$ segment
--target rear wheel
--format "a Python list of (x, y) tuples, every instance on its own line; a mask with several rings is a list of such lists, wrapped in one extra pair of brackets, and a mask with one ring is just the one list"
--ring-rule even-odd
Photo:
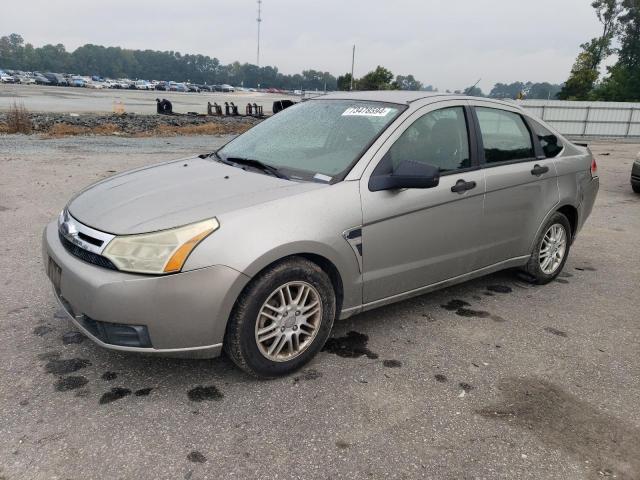
[(557, 277), (562, 270), (569, 254), (571, 239), (571, 229), (569, 221), (563, 214), (556, 212), (546, 223), (541, 232), (536, 240), (532, 254), (525, 268), (526, 272), (532, 277), (532, 281), (537, 284), (545, 284), (550, 282)]
[(330, 333), (335, 316), (336, 302), (334, 290), (329, 277), (319, 266), (305, 259), (294, 257), (274, 265), (254, 279), (241, 295), (231, 316), (225, 336), (224, 349), (236, 365), (248, 373), (261, 378), (271, 378), (291, 373), (309, 362), (323, 346)]
[(633, 183), (632, 186), (633, 191), (636, 193), (640, 193), (640, 183)]

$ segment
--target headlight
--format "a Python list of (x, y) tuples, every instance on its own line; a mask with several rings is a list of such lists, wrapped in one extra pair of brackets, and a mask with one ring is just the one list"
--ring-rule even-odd
[(215, 218), (182, 227), (148, 234), (120, 236), (112, 239), (103, 252), (102, 255), (111, 260), (119, 270), (138, 273), (155, 274), (161, 274), (179, 272), (182, 268), (191, 251), (206, 237), (219, 228), (219, 223)]

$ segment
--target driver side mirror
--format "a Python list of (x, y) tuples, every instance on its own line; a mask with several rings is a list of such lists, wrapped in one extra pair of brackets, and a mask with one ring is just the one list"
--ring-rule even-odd
[(373, 192), (377, 191), (401, 189), (407, 188), (422, 189), (433, 188), (439, 184), (440, 174), (440, 168), (419, 162), (409, 161), (402, 161), (393, 173), (373, 175), (369, 181), (369, 190)]

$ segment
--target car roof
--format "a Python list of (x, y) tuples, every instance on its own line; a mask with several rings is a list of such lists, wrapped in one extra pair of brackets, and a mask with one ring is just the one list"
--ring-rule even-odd
[(508, 105), (513, 107), (518, 105), (483, 97), (474, 97), (461, 94), (457, 94), (434, 92), (391, 90), (382, 91), (367, 91), (345, 92), (337, 92), (316, 96), (310, 99), (350, 100), (371, 101), (401, 104), (410, 104), (415, 102), (424, 100), (428, 101), (459, 100), (480, 100), (493, 103), (497, 105)]

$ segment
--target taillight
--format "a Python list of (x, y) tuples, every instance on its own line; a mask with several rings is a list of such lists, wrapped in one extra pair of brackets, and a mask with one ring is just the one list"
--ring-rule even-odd
[(591, 173), (592, 177), (593, 177), (597, 176), (597, 172), (598, 168), (597, 165), (595, 158), (592, 158), (591, 167)]

